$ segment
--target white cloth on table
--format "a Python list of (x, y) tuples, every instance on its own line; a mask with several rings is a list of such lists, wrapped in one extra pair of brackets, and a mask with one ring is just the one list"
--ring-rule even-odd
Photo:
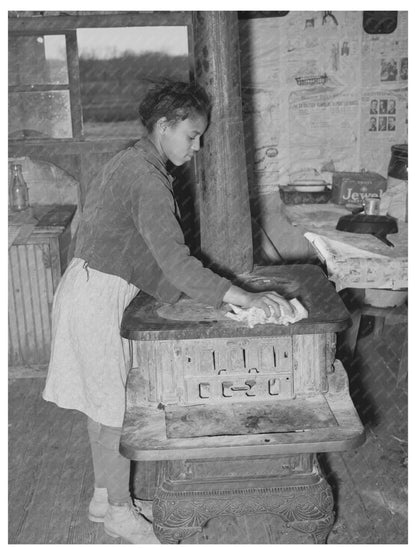
[(51, 354), (46, 384), (43, 394), (44, 399), (55, 403), (62, 408), (75, 409), (84, 413), (97, 422), (109, 426), (118, 427), (122, 426), (125, 408), (125, 386), (130, 365), (129, 342), (120, 336), (120, 325), (124, 310), (140, 289), (128, 283), (120, 277), (103, 273), (88, 267), (84, 269), (84, 260), (77, 258), (73, 258), (59, 284), (54, 297), (52, 313), (52, 337)]

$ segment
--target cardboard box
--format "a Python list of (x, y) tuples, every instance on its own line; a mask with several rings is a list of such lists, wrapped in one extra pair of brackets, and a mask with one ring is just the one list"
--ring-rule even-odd
[(353, 204), (362, 205), (367, 197), (381, 197), (387, 188), (387, 179), (379, 174), (372, 172), (333, 172), (332, 191), (331, 202), (338, 204)]

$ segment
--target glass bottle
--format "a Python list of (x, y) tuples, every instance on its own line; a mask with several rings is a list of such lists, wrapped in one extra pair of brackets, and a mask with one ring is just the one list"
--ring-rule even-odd
[(10, 191), (10, 206), (13, 211), (22, 211), (28, 208), (29, 206), (28, 188), (26, 183), (23, 177), (22, 170), (22, 166), (19, 164), (12, 164), (11, 168), (12, 172), (12, 179)]

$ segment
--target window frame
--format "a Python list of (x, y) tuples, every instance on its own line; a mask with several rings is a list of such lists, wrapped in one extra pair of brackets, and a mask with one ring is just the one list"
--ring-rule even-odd
[[(196, 12), (136, 12), (83, 12), (82, 16), (75, 12), (30, 12), (9, 12), (9, 34), (64, 34), (70, 32), (76, 33), (78, 28), (92, 28), (96, 27), (107, 28), (113, 27), (166, 26), (182, 26), (187, 27), (189, 58), (189, 71), (190, 79), (194, 80), (194, 54), (193, 21)], [(79, 192), (80, 206), (83, 206), (89, 183), (95, 173), (109, 157), (131, 144), (131, 138), (120, 137), (114, 138), (86, 139), (82, 135), (78, 138), (40, 138), (8, 139), (8, 155), (10, 160), (20, 157), (29, 157), (56, 165), (77, 180), (79, 184)], [(80, 105), (74, 109), (83, 110)]]
[[(8, 85), (8, 92), (11, 93), (69, 91), (70, 115), (72, 131), (72, 139), (78, 140), (83, 138), (82, 105), (81, 100), (80, 85), (79, 62), (76, 31), (70, 31), (58, 32), (42, 31), (37, 33), (33, 32), (13, 32), (9, 33), (10, 38), (13, 36), (20, 37), (24, 36), (29, 37), (60, 35), (65, 36), (66, 55), (66, 59), (68, 75), (68, 84), (55, 84), (51, 83), (45, 84), (23, 85)], [(40, 138), (37, 140), (62, 140), (58, 138)], [(22, 141), (28, 140), (25, 138), (15, 140)]]
[(71, 142), (84, 141), (81, 94), (80, 85), (79, 58), (77, 40), (77, 29), (84, 28), (139, 27), (160, 26), (182, 26), (187, 27), (188, 43), (189, 67), (190, 78), (192, 79), (194, 74), (192, 19), (193, 12), (101, 12), (84, 13), (80, 15), (76, 12), (67, 12), (50, 15), (46, 12), (41, 13), (45, 15), (28, 15), (18, 16), (19, 12), (14, 12), (12, 17), (9, 11), (9, 36), (65, 35), (68, 76), (68, 85), (55, 85), (51, 84), (30, 86), (9, 86), (9, 92), (25, 92), (65, 90), (69, 91), (72, 131), (72, 138), (32, 138), (10, 139), (9, 144), (35, 142), (43, 143), (47, 141), (60, 142)]

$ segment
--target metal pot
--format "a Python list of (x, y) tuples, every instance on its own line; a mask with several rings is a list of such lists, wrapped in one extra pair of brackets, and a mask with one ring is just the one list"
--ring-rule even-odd
[(336, 227), (337, 230), (355, 233), (369, 234), (373, 235), (389, 246), (394, 247), (394, 246), (386, 237), (386, 235), (399, 232), (396, 219), (388, 216), (379, 215), (357, 214), (349, 214), (351, 215), (342, 216), (339, 220)]

